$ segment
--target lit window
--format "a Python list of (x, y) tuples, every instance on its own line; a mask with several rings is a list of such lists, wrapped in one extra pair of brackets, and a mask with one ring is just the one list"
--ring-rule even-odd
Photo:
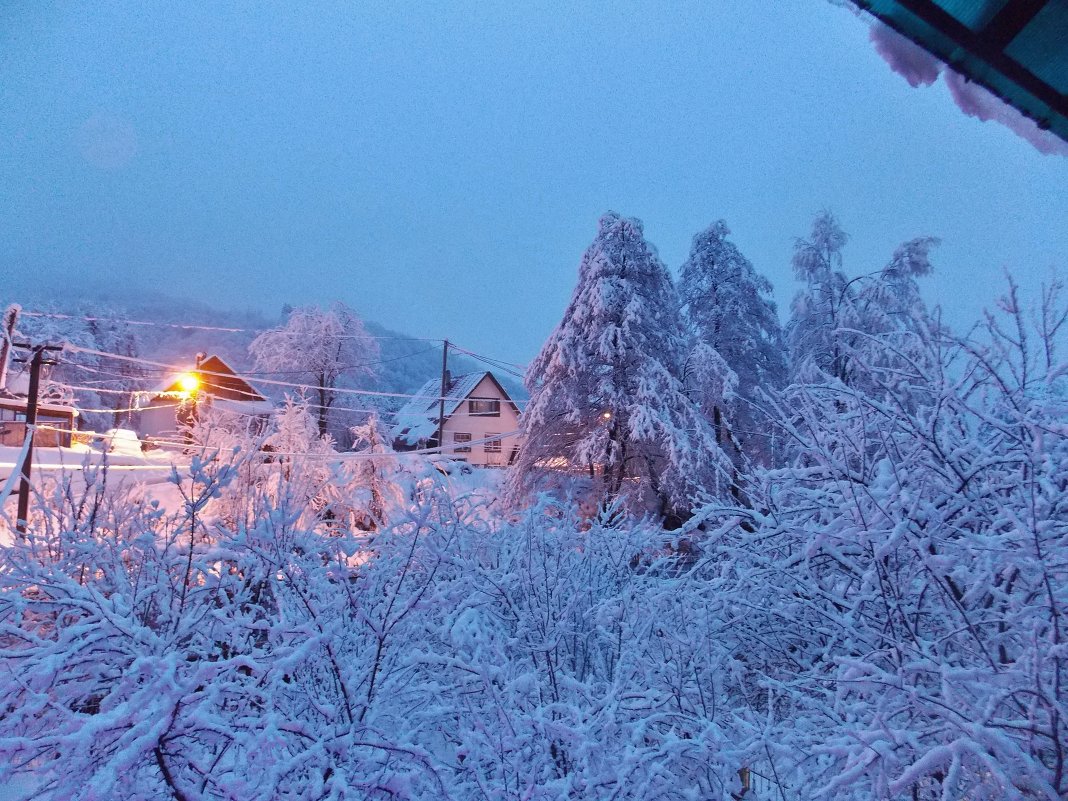
[(499, 432), (487, 432), (485, 436), (487, 439), (484, 445), (484, 451), (487, 453), (500, 453), (502, 449), (502, 444)]
[(500, 399), (477, 398), (469, 399), (469, 404), (468, 411), (470, 416), (500, 416)]
[(463, 443), (470, 443), (472, 437), (471, 433), (455, 432), (453, 435), (453, 441), (455, 445), (454, 452), (459, 453), (467, 453), (471, 452), (471, 447)]

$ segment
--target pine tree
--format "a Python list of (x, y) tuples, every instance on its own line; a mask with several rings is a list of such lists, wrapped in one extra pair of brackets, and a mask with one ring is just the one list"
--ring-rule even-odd
[(823, 210), (815, 219), (810, 238), (797, 240), (792, 261), (795, 275), (807, 285), (795, 297), (791, 306), (791, 319), (786, 331), (793, 380), (815, 369), (848, 384), (850, 369), (848, 354), (850, 337), (842, 332), (856, 324), (855, 290), (842, 271), (842, 249), (849, 239), (832, 213)]
[(715, 491), (726, 462), (708, 422), (687, 395), (681, 380), (688, 342), (679, 311), (678, 297), (667, 270), (643, 235), (641, 223), (610, 212), (600, 219), (598, 234), (580, 263), (578, 284), (562, 320), (530, 366), (525, 380), (532, 396), (521, 422), (525, 441), (512, 476), (515, 488), (530, 487), (545, 466), (563, 466), (589, 475), (603, 504), (610, 504), (625, 491), (633, 505), (655, 501), (663, 516), (685, 509), (702, 491)]
[[(884, 269), (857, 281), (856, 316), (858, 333), (853, 342), (851, 359), (857, 367), (863, 366), (864, 370), (853, 370), (852, 385), (874, 397), (910, 397), (912, 406), (923, 401), (923, 393), (907, 392), (904, 387), (909, 383), (920, 385), (934, 367), (930, 362), (928, 342), (942, 330), (940, 324), (932, 318), (921, 296), (916, 278), (928, 275), (932, 270), (929, 251), (938, 244), (937, 238), (921, 237), (907, 241), (896, 249), (889, 263)], [(888, 382), (896, 388), (891, 394)], [(873, 376), (879, 376), (881, 381), (875, 382)]]
[(769, 439), (763, 435), (762, 415), (754, 411), (763, 390), (780, 388), (785, 378), (786, 368), (783, 337), (774, 302), (770, 298), (772, 286), (766, 278), (758, 274), (751, 263), (727, 237), (730, 232), (725, 222), (719, 220), (694, 237), (689, 257), (681, 269), (679, 292), (689, 322), (698, 344), (692, 353), (688, 365), (688, 383), (713, 423), (719, 445), (736, 456), (746, 455), (766, 462), (770, 454)]

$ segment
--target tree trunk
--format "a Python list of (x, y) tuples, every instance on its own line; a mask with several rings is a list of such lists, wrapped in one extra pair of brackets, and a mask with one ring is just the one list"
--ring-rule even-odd
[(318, 389), (319, 399), (318, 416), (317, 414), (319, 437), (325, 437), (327, 433), (328, 413), (328, 390), (324, 377), (320, 376)]

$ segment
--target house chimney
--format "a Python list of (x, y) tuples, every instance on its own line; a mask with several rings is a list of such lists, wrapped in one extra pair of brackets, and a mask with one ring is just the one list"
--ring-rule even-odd
[(203, 352), (198, 352), (195, 357), (195, 368), (199, 369), (203, 361), (207, 358), (207, 354)]
[(451, 389), (453, 385), (453, 381), (451, 371), (446, 370), (444, 374), (445, 378), (445, 383), (446, 393)]

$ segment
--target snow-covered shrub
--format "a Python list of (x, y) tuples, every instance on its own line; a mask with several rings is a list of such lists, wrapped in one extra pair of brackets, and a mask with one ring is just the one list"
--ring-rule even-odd
[(1000, 319), (989, 318), (985, 342), (927, 338), (922, 360), (895, 349), (890, 359), (850, 360), (859, 386), (875, 388), (871, 395), (837, 381), (793, 387), (783, 401), (781, 424), (794, 445), (795, 465), (766, 473), (762, 505), (757, 512), (726, 511), (745, 523), (725, 527), (717, 554), (737, 573), (733, 588), (723, 590), (746, 613), (738, 619), (742, 635), (751, 642), (747, 671), (775, 703), (775, 756), (789, 783), (819, 799), (1062, 799), (1068, 790), (1064, 759), (1068, 741), (1064, 612), (1068, 599), (1068, 440), (1064, 364), (1056, 360), (1057, 327), (1065, 318), (1048, 292), (1038, 331), (1031, 330), (1012, 286)]
[(234, 524), (212, 514), (212, 506), (240, 480), (241, 463), (206, 461), (175, 477), (181, 503), (170, 512), (98, 485), (90, 495), (100, 502), (42, 509), (27, 537), (2, 551), (0, 586), (0, 777), (29, 773), (51, 798), (555, 798), (571, 796), (629, 799), (719, 797), (734, 784), (741, 754), (728, 735), (733, 720), (722, 670), (726, 626), (706, 605), (705, 584), (678, 567), (677, 548), (657, 530), (622, 525), (582, 527), (571, 511), (542, 501), (510, 523), (487, 513), (478, 498), (448, 496), (445, 477), (423, 479), (421, 501), (380, 526), (373, 541), (305, 513), (302, 500), (263, 493), (249, 522)]

